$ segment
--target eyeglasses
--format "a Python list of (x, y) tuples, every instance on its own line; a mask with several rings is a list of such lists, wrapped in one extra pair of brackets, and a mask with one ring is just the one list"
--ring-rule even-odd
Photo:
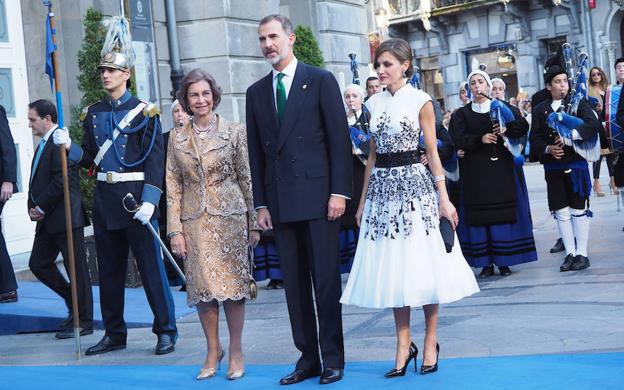
[(591, 77), (600, 76), (602, 75), (599, 73), (593, 73), (592, 72)]

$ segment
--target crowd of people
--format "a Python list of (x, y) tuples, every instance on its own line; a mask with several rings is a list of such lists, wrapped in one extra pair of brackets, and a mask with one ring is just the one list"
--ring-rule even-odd
[[(611, 89), (602, 70), (591, 68), (590, 99), (581, 99), (576, 112), (563, 111), (570, 88), (567, 72), (557, 56), (546, 65), (543, 89), (530, 101), (506, 102), (506, 82), (475, 69), (460, 89), (461, 108), (441, 112), (431, 97), (408, 82), (414, 72), (411, 47), (402, 39), (387, 39), (376, 48), (373, 63), (379, 77), (367, 78), (365, 88), (353, 83), (341, 91), (332, 73), (299, 62), (292, 51), (296, 39), (291, 21), (282, 15), (270, 15), (259, 21), (258, 36), (262, 53), (273, 70), (246, 90), (246, 124), (232, 122), (215, 112), (223, 95), (217, 79), (200, 68), (186, 74), (171, 110), (175, 128), (163, 132), (156, 109), (129, 94), (133, 52), (122, 44), (104, 53), (98, 67), (107, 97), (86, 108), (81, 118), (84, 131), (82, 145), (73, 142), (66, 129), (58, 127), (54, 104), (43, 99), (30, 104), (29, 121), (33, 134), (42, 138), (32, 163), (28, 215), (38, 226), (29, 267), (42, 282), (72, 305), (69, 285), (53, 264), (59, 252), (68, 258), (59, 149), (67, 151), (81, 335), (93, 334), (93, 310), (90, 279), (84, 255), (83, 227), (89, 223), (80, 197), (78, 167), (90, 168), (96, 179), (93, 212), (104, 336), (85, 353), (95, 355), (126, 348), (127, 333), (123, 303), (128, 250), (132, 249), (154, 317), (153, 331), (157, 336), (156, 354), (173, 353), (178, 335), (172, 297), (161, 252), (145, 224), (156, 226), (184, 272), (188, 306), (196, 306), (206, 340), (206, 356), (196, 379), (216, 377), (223, 358), (228, 355), (228, 380), (243, 378), (245, 371), (242, 337), (246, 302), (255, 296), (255, 281), (270, 279), (266, 288), (284, 288), (294, 343), (301, 354), (292, 372), (279, 381), (284, 386), (318, 376), (322, 385), (342, 380), (345, 361), (342, 325), (342, 305), (393, 309), (396, 328), (396, 358), (386, 377), (403, 376), (420, 351), (410, 334), (410, 308), (423, 306), (426, 325), (420, 374), (437, 372), (440, 347), (437, 334), (439, 305), (459, 300), (480, 291), (471, 267), (481, 268), (479, 278), (511, 274), (514, 265), (538, 260), (523, 165), (529, 144), (531, 158), (543, 164), (549, 208), (556, 219), (565, 256), (560, 271), (580, 270), (589, 267), (588, 248), (591, 183), (588, 161), (593, 163), (594, 193), (603, 196), (599, 183), (600, 159), (593, 161), (586, 151), (601, 143), (611, 178), (611, 191), (617, 193), (624, 185), (624, 165), (607, 145), (603, 123), (624, 124), (624, 98), (610, 120)], [(2, 206), (14, 190), (15, 177), (7, 174), (11, 161), (3, 149)], [(227, 354), (218, 333), (220, 305), (224, 308), (229, 334)], [(16, 282), (2, 280), (3, 302), (17, 301)], [(74, 321), (71, 310), (55, 337), (71, 339)], [(124, 28), (110, 28), (107, 41), (128, 42)], [(624, 57), (617, 62), (618, 83), (624, 82)], [(0, 135), (7, 133), (6, 115), (0, 110)], [(127, 193), (139, 201), (138, 208), (128, 211)], [(350, 274), (343, 292), (340, 273)], [(111, 25), (128, 23), (122, 18), (114, 18)]]

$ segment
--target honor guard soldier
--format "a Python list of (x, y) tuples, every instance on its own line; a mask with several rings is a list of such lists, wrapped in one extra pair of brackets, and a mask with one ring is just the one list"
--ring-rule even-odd
[[(52, 135), (56, 144), (65, 146), (69, 152), (68, 159), (90, 169), (95, 172), (97, 181), (94, 196), (93, 220), (96, 243), (100, 288), (100, 298), (105, 334), (98, 344), (86, 350), (86, 355), (94, 355), (126, 348), (127, 330), (123, 317), (125, 281), (129, 246), (134, 255), (149, 303), (154, 315), (153, 331), (158, 337), (155, 354), (164, 354), (172, 352), (177, 338), (173, 300), (166, 276), (159, 246), (144, 224), (152, 223), (157, 231), (157, 208), (163, 187), (163, 142), (158, 113), (154, 106), (141, 101), (128, 92), (134, 57), (127, 19), (115, 16), (110, 24), (99, 65), (103, 87), (109, 93), (105, 99), (90, 106), (83, 113), (82, 121), (84, 132), (82, 146), (72, 143), (67, 130), (59, 129)], [(133, 216), (124, 209), (122, 200), (128, 192), (141, 201), (141, 206)]]

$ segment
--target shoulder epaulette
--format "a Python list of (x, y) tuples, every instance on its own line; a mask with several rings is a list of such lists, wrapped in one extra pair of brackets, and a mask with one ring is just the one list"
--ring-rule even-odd
[(84, 107), (79, 117), (80, 121), (83, 121), (86, 117), (88, 113), (88, 110), (93, 106), (99, 102), (94, 102), (96, 103), (93, 103)]
[(145, 116), (150, 117), (150, 118), (160, 114), (159, 108), (154, 104), (152, 103), (147, 103), (147, 106), (144, 108), (143, 113)]

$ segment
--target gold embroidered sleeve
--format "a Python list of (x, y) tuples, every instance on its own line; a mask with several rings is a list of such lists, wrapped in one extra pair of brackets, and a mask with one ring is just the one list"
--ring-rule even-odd
[(245, 126), (241, 124), (232, 124), (236, 131), (235, 163), (235, 167), (238, 183), (245, 199), (247, 210), (249, 230), (260, 230), (257, 221), (257, 214), (254, 208), (253, 201), (251, 176), (248, 151), (246, 131)]

